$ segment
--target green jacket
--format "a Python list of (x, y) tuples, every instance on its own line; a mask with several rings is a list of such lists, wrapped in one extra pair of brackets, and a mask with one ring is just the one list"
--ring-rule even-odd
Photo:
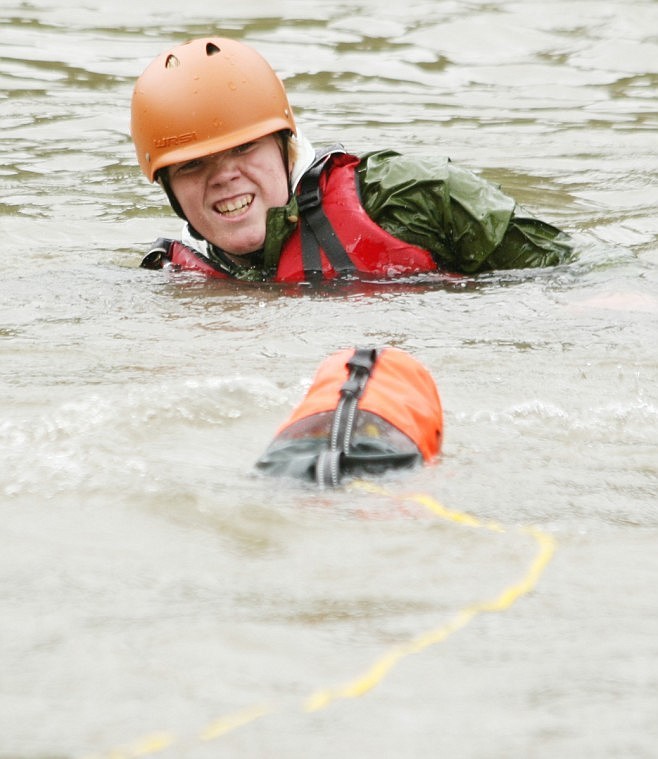
[(444, 157), (419, 158), (401, 155), (393, 151), (380, 151), (365, 155), (358, 170), (364, 207), (373, 220), (396, 237), (429, 250), (441, 266), (449, 271), (471, 273), (501, 269), (553, 266), (565, 262), (572, 255), (572, 247), (567, 235), (550, 225), (527, 215), (516, 215), (516, 202), (496, 186), (469, 171), (456, 166)]
[[(403, 155), (391, 150), (383, 150), (363, 155), (357, 173), (362, 204), (371, 218), (393, 236), (431, 252), (440, 268), (452, 272), (468, 274), (503, 269), (553, 266), (568, 261), (572, 254), (572, 243), (567, 235), (551, 225), (526, 215), (517, 215), (516, 203), (497, 186), (469, 171), (456, 166), (444, 157), (423, 158)], [(286, 206), (268, 209), (266, 242), (262, 252), (253, 256), (251, 269), (237, 267), (226, 259), (209, 244), (202, 252), (239, 279), (261, 279), (276, 269), (283, 245), (294, 229), (298, 220), (297, 201), (294, 195)]]

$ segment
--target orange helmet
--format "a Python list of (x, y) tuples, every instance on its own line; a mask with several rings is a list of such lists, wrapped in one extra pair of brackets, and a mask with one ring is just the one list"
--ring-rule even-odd
[(132, 99), (131, 131), (140, 167), (150, 181), (154, 181), (157, 171), (166, 166), (228, 149), (281, 130), (296, 132), (294, 119), (283, 84), (266, 60), (252, 48), (231, 39), (214, 37), (191, 40), (158, 56), (146, 69), (136, 82)]
[(283, 474), (313, 479), (320, 485), (337, 485), (344, 471), (374, 471), (431, 461), (441, 450), (443, 430), (443, 412), (438, 390), (428, 370), (406, 352), (391, 346), (378, 350), (370, 348), (340, 350), (322, 362), (305, 397), (277, 432), (275, 438), (257, 464), (258, 468), (271, 474)]

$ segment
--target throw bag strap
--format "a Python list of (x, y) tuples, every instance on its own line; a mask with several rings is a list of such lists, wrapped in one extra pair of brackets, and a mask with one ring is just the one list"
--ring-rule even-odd
[(341, 388), (339, 401), (333, 415), (329, 449), (320, 453), (316, 467), (316, 482), (321, 487), (335, 487), (339, 484), (341, 475), (341, 465), (343, 458), (349, 454), (359, 400), (370, 377), (377, 358), (377, 349), (361, 349), (356, 350), (346, 365), (349, 370), (348, 378)]

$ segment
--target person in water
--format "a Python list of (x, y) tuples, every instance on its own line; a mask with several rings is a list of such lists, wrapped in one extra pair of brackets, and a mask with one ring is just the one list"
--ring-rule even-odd
[(342, 277), (382, 279), (434, 271), (467, 274), (503, 269), (553, 266), (569, 260), (572, 250), (570, 238), (558, 229), (519, 210), (514, 200), (488, 181), (438, 155), (417, 158), (386, 149), (355, 156), (338, 145), (315, 150), (296, 123), (283, 83), (269, 64), (255, 49), (232, 39), (211, 37), (191, 40), (158, 56), (136, 81), (132, 99), (131, 131), (139, 164), (149, 181), (161, 184), (174, 211), (186, 222), (180, 240), (158, 239), (141, 264), (146, 268), (173, 267), (200, 271), (210, 276), (260, 281), (300, 282)]

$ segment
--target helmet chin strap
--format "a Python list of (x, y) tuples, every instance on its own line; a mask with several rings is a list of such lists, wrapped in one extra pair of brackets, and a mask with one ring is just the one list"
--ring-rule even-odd
[(188, 221), (182, 208), (176, 198), (171, 188), (169, 180), (167, 166), (157, 172), (155, 178), (166, 194), (172, 208), (178, 216), (187, 222)]
[(286, 176), (288, 195), (288, 199), (289, 201), (292, 195), (291, 170), (289, 155), (289, 140), (290, 132), (284, 132), (279, 132), (277, 136), (280, 137), (280, 146), (284, 169)]

